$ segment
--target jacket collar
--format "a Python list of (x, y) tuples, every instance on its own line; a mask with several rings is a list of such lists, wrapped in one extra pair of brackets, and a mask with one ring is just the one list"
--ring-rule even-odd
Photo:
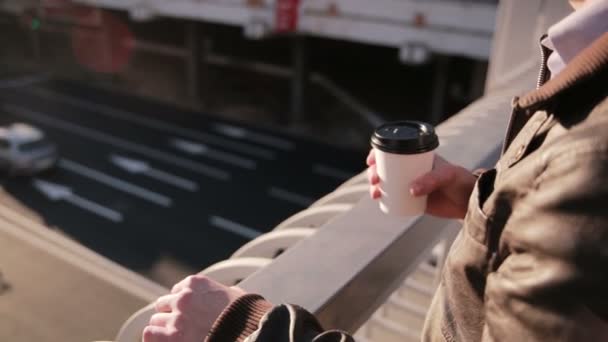
[[(538, 109), (567, 90), (577, 87), (584, 82), (597, 77), (606, 79), (608, 68), (608, 33), (604, 33), (601, 37), (584, 50), (567, 65), (567, 67), (554, 78), (548, 81), (537, 89), (526, 94), (515, 101), (514, 105), (528, 112)], [(603, 87), (607, 85), (601, 83), (597, 86)]]

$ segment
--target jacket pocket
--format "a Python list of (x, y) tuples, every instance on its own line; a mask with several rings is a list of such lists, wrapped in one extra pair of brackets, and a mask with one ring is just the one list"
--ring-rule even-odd
[(468, 211), (464, 227), (466, 233), (473, 239), (479, 243), (487, 246), (488, 242), (488, 216), (484, 209), (484, 205), (494, 190), (494, 184), (497, 172), (494, 168), (485, 172), (479, 177), (470, 199)]
[[(444, 341), (479, 341), (481, 337), (480, 327), (484, 325), (483, 302), (487, 274), (491, 252), (487, 240), (488, 232), (491, 222), (483, 208), (485, 204), (494, 192), (494, 182), (496, 178), (496, 170), (492, 169), (485, 172), (479, 177), (469, 201), (468, 212), (462, 229), (454, 242), (446, 260), (442, 274), (442, 283), (438, 291), (442, 291), (440, 298), (441, 302), (434, 303), (433, 313), (439, 316), (435, 325), (435, 330), (440, 332)], [(433, 329), (430, 325), (427, 329)]]

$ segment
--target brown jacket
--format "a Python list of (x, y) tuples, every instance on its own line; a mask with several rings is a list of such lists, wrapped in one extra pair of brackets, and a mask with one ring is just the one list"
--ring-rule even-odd
[[(484, 172), (479, 178), (471, 198), (464, 226), (450, 250), (442, 276), (442, 281), (427, 316), (423, 337), (425, 341), (608, 341), (608, 32), (573, 60), (561, 74), (545, 83), (548, 77), (544, 60), (540, 88), (513, 101), (513, 111), (502, 156), (494, 169)], [(271, 307), (258, 296), (250, 295), (238, 301), (228, 308), (216, 323), (208, 341), (248, 341), (350, 341), (351, 337), (341, 332), (323, 332), (313, 316), (294, 306), (279, 306), (260, 319)]]

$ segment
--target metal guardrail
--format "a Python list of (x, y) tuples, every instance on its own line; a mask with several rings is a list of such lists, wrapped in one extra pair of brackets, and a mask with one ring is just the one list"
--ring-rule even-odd
[[(274, 303), (295, 303), (314, 313), (326, 328), (337, 328), (353, 332), (358, 329), (430, 252), (431, 248), (442, 239), (453, 234), (459, 225), (459, 221), (450, 221), (427, 216), (408, 219), (390, 217), (381, 213), (376, 202), (365, 197), (350, 211), (329, 222), (311, 237), (291, 248), (272, 263), (243, 281), (240, 286), (248, 291), (261, 294)], [(511, 98), (534, 86), (535, 66), (532, 66), (507, 88), (494, 92), (475, 102), (437, 128), (442, 143), (437, 152), (453, 162), (468, 168), (491, 167), (498, 158), (511, 107)]]

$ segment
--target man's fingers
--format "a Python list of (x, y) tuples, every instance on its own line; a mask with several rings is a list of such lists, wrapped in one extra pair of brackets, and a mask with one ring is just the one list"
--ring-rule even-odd
[(177, 283), (172, 287), (171, 294), (175, 294), (179, 292), (189, 284), (191, 283), (191, 279), (190, 281), (191, 276), (189, 276)]
[(380, 181), (379, 177), (377, 173), (376, 165), (371, 165), (367, 170), (367, 175), (368, 181), (370, 185), (375, 185), (379, 183)]
[(178, 283), (174, 285), (171, 291), (172, 295), (178, 293), (185, 289), (189, 289), (195, 291), (203, 291), (205, 292), (216, 287), (221, 284), (214, 281), (207, 277), (200, 275), (190, 275)]
[(169, 295), (164, 295), (166, 296), (159, 297), (155, 303), (155, 308), (157, 312), (172, 312), (175, 308), (175, 303), (177, 299), (177, 295), (175, 294), (171, 294)]
[(171, 320), (174, 315), (170, 313), (162, 312), (161, 313), (157, 313), (152, 316), (149, 321), (149, 325), (152, 326), (165, 327), (170, 320)]
[(377, 199), (381, 197), (381, 193), (380, 189), (378, 185), (374, 185), (370, 187), (370, 195), (372, 199)]
[(193, 289), (195, 283), (201, 283), (205, 277), (197, 275), (190, 275), (174, 285), (171, 291), (172, 295), (181, 292), (183, 289), (188, 288)]
[(374, 149), (371, 149), (366, 159), (366, 162), (368, 166), (370, 166), (375, 165), (376, 162), (375, 157), (375, 153)]
[(144, 329), (142, 336), (143, 336), (142, 341), (145, 342), (169, 342), (169, 334), (166, 328), (155, 326), (146, 326)]
[(444, 167), (433, 170), (417, 179), (411, 184), (410, 191), (412, 195), (417, 197), (421, 196), (425, 196), (435, 191), (441, 187), (447, 184), (453, 180), (455, 173), (453, 168), (449, 167)]

